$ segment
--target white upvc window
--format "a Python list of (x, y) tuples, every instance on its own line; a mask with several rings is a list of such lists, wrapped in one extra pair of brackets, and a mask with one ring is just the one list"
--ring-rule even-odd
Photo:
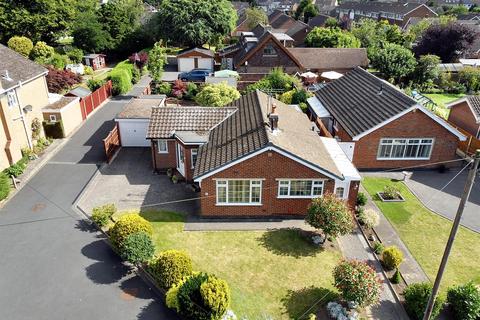
[(9, 108), (12, 108), (18, 106), (18, 101), (16, 96), (16, 92), (13, 90), (8, 92), (7, 93), (7, 103)]
[(157, 145), (158, 153), (168, 153), (168, 142), (169, 141), (160, 139), (161, 140), (157, 140)]
[(216, 180), (216, 199), (217, 205), (261, 205), (262, 180), (254, 179), (244, 179), (232, 180), (226, 179), (228, 180)]
[(434, 138), (382, 138), (379, 145), (377, 157), (378, 160), (429, 160), (430, 158), (434, 143)]
[(277, 198), (310, 198), (319, 197), (323, 195), (324, 182), (323, 180), (313, 179), (301, 179), (296, 180), (286, 179), (278, 180), (278, 191)]
[(198, 149), (194, 148), (195, 149), (191, 149), (191, 164), (192, 170), (195, 166), (195, 164), (197, 160), (198, 154)]
[(337, 187), (335, 190), (335, 194), (337, 198), (343, 199), (345, 194), (345, 188), (343, 187)]

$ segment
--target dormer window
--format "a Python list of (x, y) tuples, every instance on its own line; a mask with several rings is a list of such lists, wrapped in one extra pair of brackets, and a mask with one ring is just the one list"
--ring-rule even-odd
[(268, 45), (264, 47), (263, 51), (263, 55), (266, 56), (277, 56), (277, 53), (274, 47), (272, 46), (274, 45)]

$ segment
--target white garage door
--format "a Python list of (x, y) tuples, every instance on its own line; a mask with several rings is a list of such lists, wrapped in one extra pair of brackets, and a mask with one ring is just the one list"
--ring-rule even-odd
[(198, 68), (202, 68), (206, 69), (213, 70), (212, 61), (212, 59), (206, 58), (199, 58), (198, 61)]
[(179, 58), (177, 62), (178, 62), (178, 71), (181, 72), (188, 72), (194, 69), (194, 59), (192, 58)]
[(145, 119), (146, 120), (119, 120), (120, 137), (121, 141), (122, 147), (150, 147), (150, 140), (147, 140), (146, 137), (149, 120)]

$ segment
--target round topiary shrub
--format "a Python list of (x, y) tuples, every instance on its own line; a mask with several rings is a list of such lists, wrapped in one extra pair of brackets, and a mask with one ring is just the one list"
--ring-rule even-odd
[(153, 233), (153, 229), (150, 223), (146, 220), (137, 214), (127, 214), (119, 218), (119, 219), (109, 231), (110, 239), (111, 237), (112, 244), (118, 248), (122, 247), (123, 243), (128, 236), (135, 233), (143, 231), (151, 237)]
[(451, 308), (453, 312), (454, 318), (460, 320), (473, 320), (480, 319), (480, 289), (471, 282), (466, 283), (468, 284), (453, 287), (448, 290), (447, 297), (447, 301)]
[(190, 257), (186, 253), (175, 250), (168, 250), (163, 252), (153, 261), (149, 265), (149, 270), (160, 286), (166, 289), (170, 288), (192, 274), (192, 262)]
[(155, 252), (155, 247), (152, 240), (150, 235), (143, 231), (134, 233), (127, 236), (120, 249), (120, 253), (122, 258), (134, 264), (145, 262), (151, 259)]
[(369, 228), (373, 228), (378, 226), (380, 221), (379, 213), (372, 209), (367, 209), (360, 212), (358, 218), (360, 223), (364, 225), (365, 227)]
[[(417, 283), (410, 285), (406, 288), (404, 292), (405, 302), (405, 308), (409, 316), (414, 320), (422, 320), (430, 295), (432, 291), (432, 285), (427, 282), (423, 283)], [(443, 305), (443, 301), (441, 297), (437, 297), (434, 306), (432, 313), (431, 319), (436, 319), (440, 312)]]
[(187, 319), (208, 320), (214, 320), (221, 319), (224, 314), (225, 314), (230, 303), (230, 290), (227, 283), (223, 280), (219, 279), (214, 276), (203, 273), (198, 274), (188, 278), (179, 289), (177, 296), (179, 313)]
[(379, 299), (381, 290), (381, 281), (377, 276), (375, 270), (367, 264), (367, 263), (355, 260), (348, 261), (344, 260), (339, 263), (333, 270), (334, 281), (335, 287), (342, 293), (344, 300), (356, 302), (361, 307), (363, 307), (377, 303)]
[(402, 262), (404, 258), (401, 250), (395, 246), (390, 246), (386, 248), (385, 248), (382, 254), (382, 260), (383, 264), (387, 270), (393, 270), (397, 268)]
[(9, 48), (26, 57), (28, 57), (33, 49), (33, 45), (32, 41), (28, 38), (23, 36), (13, 36), (8, 40), (7, 44)]

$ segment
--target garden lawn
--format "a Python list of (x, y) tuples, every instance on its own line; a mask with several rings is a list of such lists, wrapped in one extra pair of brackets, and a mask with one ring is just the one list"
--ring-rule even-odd
[[(170, 212), (159, 211), (141, 212), (141, 215), (151, 222), (154, 228), (154, 241), (158, 251), (173, 249), (186, 250), (192, 258), (195, 270), (214, 274), (228, 282), (232, 293), (232, 301), (231, 308), (240, 320), (244, 316), (250, 319), (279, 319), (290, 319), (299, 317), (319, 299), (324, 304), (336, 296), (333, 286), (332, 270), (341, 258), (340, 252), (333, 248), (322, 250), (313, 246), (295, 230), (288, 229), (265, 231), (224, 231), (210, 232), (184, 231), (184, 219), (182, 215)], [(308, 313), (317, 311), (315, 307)]]
[[(395, 228), (402, 239), (428, 276), (432, 282), (434, 281), (452, 225), (452, 222), (428, 210), (409, 190), (403, 182), (395, 182), (385, 178), (365, 177), (362, 183), (374, 200), (377, 205)], [(462, 284), (472, 279), (476, 284), (480, 284), (480, 265), (477, 260), (480, 255), (480, 235), (463, 227), (460, 227), (456, 238), (442, 282), (441, 289), (444, 294), (449, 286), (456, 284)], [(376, 193), (382, 190), (387, 184), (396, 186), (406, 200), (405, 202), (388, 203), (380, 201)]]
[(447, 104), (464, 96), (466, 95), (464, 94), (455, 94), (446, 93), (442, 94), (425, 94), (423, 95), (431, 99), (438, 107), (436, 111), (439, 115), (446, 119), (448, 118), (449, 112), (450, 110), (446, 108), (446, 104)]

